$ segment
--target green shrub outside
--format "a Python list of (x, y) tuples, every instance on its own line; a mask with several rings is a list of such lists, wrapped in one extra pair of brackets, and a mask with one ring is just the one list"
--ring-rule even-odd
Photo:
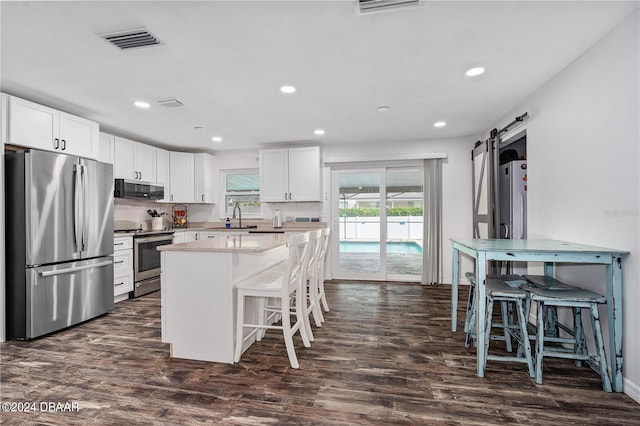
[[(341, 217), (380, 217), (380, 208), (347, 208), (349, 209), (340, 208), (339, 211)], [(423, 216), (423, 211), (422, 207), (396, 207), (387, 209), (387, 216)]]

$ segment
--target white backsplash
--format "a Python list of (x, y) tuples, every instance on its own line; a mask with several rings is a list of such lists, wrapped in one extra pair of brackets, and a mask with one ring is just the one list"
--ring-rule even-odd
[[(146, 210), (155, 210), (159, 213), (167, 213), (163, 217), (163, 227), (172, 228), (172, 211), (174, 204), (166, 203), (157, 203), (151, 201), (115, 198), (113, 214), (115, 229), (129, 229), (133, 228), (150, 229), (151, 225), (150, 216)], [(297, 218), (318, 218), (322, 221), (327, 221), (323, 214), (323, 203), (313, 202), (305, 203), (264, 203), (262, 210), (264, 219), (271, 220), (274, 209), (282, 211), (282, 221), (293, 221)], [(196, 223), (200, 224), (205, 223), (220, 222), (221, 218), (214, 205), (210, 204), (186, 204), (188, 224)]]
[[(163, 226), (170, 229), (172, 225), (172, 209), (174, 204), (164, 203), (158, 203), (150, 201), (140, 201), (129, 199), (124, 199), (116, 198), (114, 202), (114, 207), (113, 216), (115, 229), (124, 229), (135, 228), (150, 229), (150, 221), (151, 217), (146, 210), (155, 210), (159, 213), (167, 213), (163, 216)], [(214, 205), (199, 204), (187, 204), (187, 217), (188, 223), (203, 222), (212, 221), (212, 219)]]
[(265, 218), (269, 219), (273, 217), (273, 211), (277, 209), (281, 211), (283, 221), (292, 221), (296, 218), (304, 217), (305, 218), (320, 218), (320, 221), (324, 221), (322, 214), (323, 214), (323, 204), (318, 202), (302, 202), (298, 203), (264, 203), (263, 208), (263, 213)]

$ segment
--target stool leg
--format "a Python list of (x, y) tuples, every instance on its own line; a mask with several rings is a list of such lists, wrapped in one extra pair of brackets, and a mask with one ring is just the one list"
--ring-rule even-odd
[(511, 336), (509, 330), (510, 323), (508, 313), (508, 301), (501, 301), (500, 306), (501, 304), (501, 313), (502, 319), (503, 333), (505, 338), (506, 350), (507, 352), (511, 353), (513, 349), (512, 348)]
[[(267, 314), (265, 310), (265, 305), (266, 301), (264, 297), (258, 297), (258, 324), (263, 325), (267, 324)], [(260, 342), (267, 332), (267, 328), (261, 328), (256, 334), (256, 342)]]
[(465, 343), (465, 347), (468, 348), (471, 346), (471, 342), (475, 337), (475, 331), (476, 319), (475, 321), (476, 314), (476, 310), (475, 303), (473, 303), (471, 309), (469, 317), (469, 325), (464, 327), (468, 330), (466, 330)]
[(548, 306), (546, 314), (545, 329), (545, 335), (549, 337), (559, 337), (558, 319), (557, 312), (557, 306)]
[(535, 380), (537, 384), (542, 384), (542, 367), (544, 347), (545, 322), (544, 313), (544, 303), (538, 300), (537, 305), (537, 327), (536, 350), (536, 357)]
[[(574, 350), (576, 354), (587, 354), (587, 351), (584, 330), (582, 323), (581, 308), (579, 307), (573, 307), (574, 319), (574, 337), (575, 341), (574, 346)], [(576, 360), (575, 363), (576, 367), (582, 367), (582, 360)]]
[(487, 362), (488, 352), (490, 342), (490, 338), (492, 327), (492, 320), (493, 314), (492, 316), (494, 301), (493, 296), (489, 296), (488, 301), (486, 313), (486, 318), (484, 334), (485, 348), (484, 364), (482, 367), (483, 372), (486, 371), (486, 366)]
[(534, 368), (531, 353), (531, 349), (530, 342), (527, 329), (527, 320), (525, 317), (524, 312), (523, 301), (519, 299), (515, 301), (520, 329), (520, 341), (518, 352), (518, 357), (523, 350), (524, 352), (524, 356), (526, 359), (530, 377), (535, 377)]
[(591, 303), (591, 312), (592, 326), (594, 333), (596, 348), (600, 369), (600, 373), (602, 382), (603, 390), (607, 392), (612, 392), (611, 381), (608, 373), (603, 339), (599, 317), (598, 307), (596, 303)]
[(464, 330), (468, 334), (471, 323), (471, 317), (474, 306), (475, 285), (472, 281), (469, 286), (468, 302), (467, 304)]
[(243, 343), (244, 317), (244, 295), (242, 291), (238, 289), (237, 300), (237, 321), (236, 340), (236, 344), (234, 358), (234, 362), (239, 362), (241, 355)]

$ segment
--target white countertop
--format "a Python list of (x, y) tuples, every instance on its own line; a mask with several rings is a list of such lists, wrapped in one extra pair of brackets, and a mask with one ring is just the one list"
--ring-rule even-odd
[(235, 234), (229, 233), (229, 235), (214, 238), (176, 244), (159, 246), (156, 250), (163, 251), (183, 251), (206, 252), (226, 252), (249, 253), (258, 253), (267, 251), (287, 244), (288, 238), (282, 234)]

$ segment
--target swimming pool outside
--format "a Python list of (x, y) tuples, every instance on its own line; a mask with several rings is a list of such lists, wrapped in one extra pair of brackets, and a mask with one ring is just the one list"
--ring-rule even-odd
[[(380, 243), (373, 241), (340, 241), (340, 253), (380, 253)], [(422, 254), (422, 247), (414, 241), (405, 241), (399, 242), (394, 241), (386, 243), (386, 253), (391, 254)]]

